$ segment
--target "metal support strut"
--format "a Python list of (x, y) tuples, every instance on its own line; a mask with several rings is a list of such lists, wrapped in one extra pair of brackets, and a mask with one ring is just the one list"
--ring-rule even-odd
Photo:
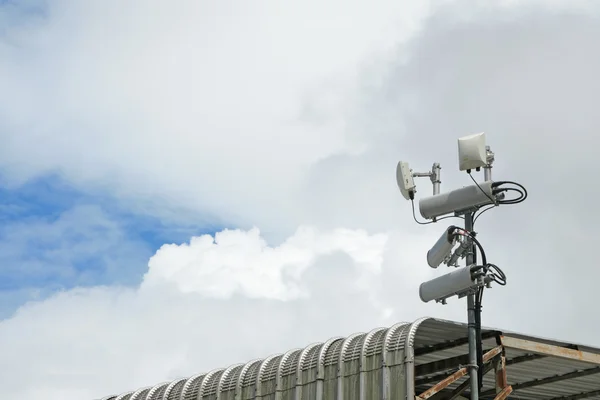
[(429, 177), (433, 185), (433, 195), (440, 194), (441, 174), (441, 167), (439, 163), (433, 163), (431, 171), (425, 172), (412, 172), (412, 177)]

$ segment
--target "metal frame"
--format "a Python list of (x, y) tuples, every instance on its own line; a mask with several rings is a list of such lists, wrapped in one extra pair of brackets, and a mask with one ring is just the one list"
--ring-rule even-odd
[[(495, 388), (483, 391), (478, 395), (482, 398), (490, 398), (495, 395), (494, 400), (506, 399), (510, 394), (524, 389), (596, 375), (600, 375), (600, 354), (581, 350), (576, 346), (564, 346), (536, 341), (495, 333), (499, 345), (487, 352), (483, 358), (485, 366), (483, 376), (493, 369), (494, 373)], [(588, 368), (578, 368), (572, 371), (515, 383), (509, 385), (507, 377), (507, 366), (528, 362), (549, 357), (591, 364)], [(417, 396), (414, 400), (422, 400), (442, 398), (446, 400), (469, 398), (471, 393), (466, 391), (471, 385), (470, 377), (451, 391), (448, 387), (468, 374), (468, 367), (463, 367), (452, 373), (444, 372), (419, 379), (415, 382), (415, 386), (434, 384)], [(416, 376), (429, 375), (441, 371), (446, 371), (469, 360), (468, 353), (415, 366)], [(427, 348), (416, 349), (415, 354), (428, 354), (449, 349), (467, 344), (467, 340), (462, 338), (457, 340), (451, 341)], [(600, 389), (566, 396), (556, 397), (550, 400), (569, 400), (584, 399), (600, 395)], [(529, 353), (507, 360), (506, 349), (513, 349)], [(494, 336), (492, 331), (483, 336), (489, 338)]]

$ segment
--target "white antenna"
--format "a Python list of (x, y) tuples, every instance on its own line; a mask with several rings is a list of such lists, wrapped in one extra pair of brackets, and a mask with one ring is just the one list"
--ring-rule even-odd
[(397, 183), (403, 196), (408, 200), (413, 199), (416, 192), (416, 186), (412, 177), (429, 177), (433, 185), (433, 195), (439, 194), (441, 181), (441, 168), (439, 163), (434, 163), (431, 170), (427, 172), (414, 172), (409, 166), (408, 162), (399, 161), (397, 166), (396, 175)]
[[(435, 268), (442, 264), (458, 268), (453, 271), (421, 284), (418, 292), (423, 302), (435, 301), (444, 304), (448, 298), (455, 296), (459, 298), (467, 297), (468, 318), (469, 364), (471, 399), (478, 400), (483, 374), (483, 365), (481, 343), (481, 296), (484, 288), (490, 288), (493, 281), (501, 285), (506, 285), (506, 277), (500, 268), (493, 264), (487, 262), (485, 253), (473, 230), (476, 219), (486, 210), (504, 204), (516, 204), (526, 200), (527, 192), (523, 185), (510, 181), (493, 182), (491, 171), (495, 156), (486, 142), (485, 132), (458, 138), (459, 171), (467, 171), (474, 184), (444, 193), (440, 193), (440, 164), (434, 163), (430, 172), (421, 173), (412, 171), (407, 162), (399, 161), (396, 172), (397, 182), (403, 196), (413, 203), (413, 218), (420, 224), (430, 224), (446, 218), (459, 217), (464, 218), (465, 224), (464, 229), (454, 226), (448, 227), (427, 254), (427, 261), (430, 267)], [(419, 222), (414, 214), (414, 199), (417, 188), (412, 177), (429, 177), (433, 185), (433, 195), (419, 200), (420, 215), (429, 222)], [(484, 172), (484, 182), (478, 183), (470, 172), (474, 169), (479, 172), (483, 166)], [(520, 193), (518, 198), (504, 199), (507, 191)], [(458, 262), (466, 258), (465, 266), (459, 267)], [(481, 258), (479, 264), (476, 259), (477, 249)]]

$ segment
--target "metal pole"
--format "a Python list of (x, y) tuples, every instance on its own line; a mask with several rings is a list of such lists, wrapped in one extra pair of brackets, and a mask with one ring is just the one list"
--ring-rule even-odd
[(433, 195), (435, 195), (440, 194), (441, 174), (440, 175), (441, 167), (439, 163), (434, 163), (432, 167), (431, 175), (431, 179), (433, 186)]
[[(479, 400), (478, 370), (477, 363), (476, 328), (475, 305), (475, 298), (476, 294), (472, 293), (467, 296), (468, 314), (468, 334), (469, 356), (469, 365), (470, 387), (471, 400)], [(473, 213), (469, 212), (465, 214), (465, 229), (468, 231), (472, 231), (473, 227)], [(473, 251), (467, 252), (466, 261), (467, 265), (471, 265), (474, 259), (473, 255)]]
[(489, 166), (484, 167), (484, 179), (486, 182), (491, 180), (492, 178), (491, 165)]
[(495, 159), (495, 155), (491, 150), (490, 146), (486, 146), (486, 157), (487, 165), (483, 167), (484, 169), (484, 180), (489, 182), (492, 178), (492, 165)]

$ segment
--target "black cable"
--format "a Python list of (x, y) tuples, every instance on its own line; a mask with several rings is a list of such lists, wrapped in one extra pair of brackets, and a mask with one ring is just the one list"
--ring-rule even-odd
[(513, 181), (509, 181), (503, 180), (505, 181), (494, 181), (492, 185), (492, 187), (497, 187), (506, 184), (511, 184), (519, 187), (523, 192), (527, 193), (525, 186), (517, 182)]
[[(475, 238), (475, 234), (473, 232), (465, 231), (466, 233), (475, 244), (479, 250), (481, 254), (482, 262), (483, 266), (487, 264), (487, 260), (485, 252), (480, 242)], [(476, 261), (476, 255), (474, 251), (474, 258)]]
[(478, 379), (479, 393), (483, 385), (483, 360), (482, 337), (481, 327), (482, 301), (484, 287), (480, 287), (477, 292), (475, 298), (475, 306), (474, 310), (475, 318), (476, 344), (476, 356), (478, 368), (477, 372), (478, 374)]
[(496, 207), (496, 205), (491, 205), (487, 207), (481, 210), (480, 210), (478, 214), (474, 216), (473, 222), (473, 226), (477, 220), (481, 214), (482, 214), (487, 211), (491, 209)]
[(476, 341), (476, 354), (478, 369), (478, 378), (479, 394), (483, 386), (483, 377), (484, 367), (483, 360), (482, 337), (481, 321), (482, 307), (482, 300), (484, 288), (482, 285), (478, 290), (475, 300), (475, 319)]
[(506, 275), (499, 267), (494, 264), (485, 264), (486, 270), (491, 270), (493, 271), (491, 275), (493, 281), (502, 286), (505, 286), (507, 281)]
[(478, 296), (476, 298), (475, 308), (476, 348), (476, 355), (478, 368), (477, 372), (478, 376), (478, 388), (480, 393), (483, 386), (483, 374), (484, 370), (483, 357), (482, 340), (481, 323), (481, 319), (482, 307), (481, 300), (483, 293), (483, 287), (481, 287), (478, 292)]
[[(480, 394), (483, 386), (483, 360), (482, 337), (481, 323), (482, 303), (485, 286), (481, 286), (477, 290), (475, 294), (474, 314), (475, 320), (476, 350), (476, 356), (478, 368), (477, 372), (478, 378), (478, 390)], [(479, 268), (483, 269), (483, 274), (490, 277), (495, 282), (502, 286), (506, 285), (506, 275), (496, 264), (487, 263), (487, 258), (483, 247), (476, 237), (476, 233), (464, 230), (464, 234), (469, 236), (474, 244), (472, 250), (474, 264), (477, 265), (477, 249), (481, 255), (482, 264)], [(481, 210), (480, 215), (488, 209)], [(476, 221), (474, 217), (473, 223)], [(524, 198), (527, 196), (521, 196)]]
[[(513, 199), (505, 200), (501, 200), (498, 204), (517, 204), (523, 202), (528, 197), (528, 193), (526, 189), (523, 185), (513, 181), (497, 181), (492, 184), (492, 188), (495, 189), (494, 192), (499, 191), (497, 192), (506, 191), (515, 191), (519, 193), (520, 197)], [(516, 186), (520, 189), (512, 188), (501, 188), (501, 186), (507, 184)]]
[(464, 219), (463, 217), (451, 215), (434, 220), (426, 222), (422, 222), (417, 220), (416, 215), (414, 201), (414, 199), (411, 199), (412, 212), (415, 222), (421, 225), (426, 225), (434, 223), (438, 221), (439, 221), (450, 218), (457, 218)]
[(501, 189), (496, 189), (494, 190), (494, 194), (502, 192), (517, 192), (519, 195), (519, 197), (511, 199), (501, 200), (500, 199), (499, 204), (517, 204), (523, 202), (526, 197), (525, 193), (519, 189), (515, 188), (505, 188)]
[[(476, 345), (476, 362), (478, 367), (477, 371), (478, 379), (478, 391), (480, 394), (483, 386), (483, 369), (484, 371), (483, 358), (482, 340), (481, 323), (482, 301), (484, 287), (482, 286), (476, 291), (474, 309)], [(473, 263), (477, 266), (477, 248), (480, 252), (484, 271), (485, 274), (485, 266), (487, 263), (487, 258), (483, 247), (476, 237), (474, 232), (465, 231), (474, 244), (471, 250), (473, 257)], [(474, 217), (472, 226), (474, 226), (475, 219)]]
[[(473, 226), (478, 218), (485, 212), (497, 206), (502, 205), (506, 205), (517, 204), (523, 202), (528, 197), (528, 193), (526, 189), (523, 185), (513, 181), (497, 181), (492, 184), (493, 194), (495, 195), (499, 193), (506, 192), (516, 192), (519, 196), (515, 198), (510, 199), (506, 199), (497, 201), (497, 204), (492, 205), (479, 211), (479, 213), (475, 215), (473, 221)], [(475, 180), (471, 174), (469, 174), (471, 178), (477, 185), (482, 192), (489, 198), (493, 201), (482, 189), (478, 183)], [(503, 188), (502, 186), (507, 184), (517, 186), (518, 188), (511, 187), (507, 187)]]
[(433, 221), (425, 222), (421, 222), (417, 220), (415, 212), (414, 200), (412, 199), (411, 198), (411, 202), (413, 218), (415, 221), (417, 223), (421, 225), (425, 225), (433, 223)]
[(484, 191), (472, 175), (470, 171), (468, 171), (468, 173), (473, 182), (474, 182), (483, 194), (494, 204), (496, 204), (496, 201), (489, 195)]

